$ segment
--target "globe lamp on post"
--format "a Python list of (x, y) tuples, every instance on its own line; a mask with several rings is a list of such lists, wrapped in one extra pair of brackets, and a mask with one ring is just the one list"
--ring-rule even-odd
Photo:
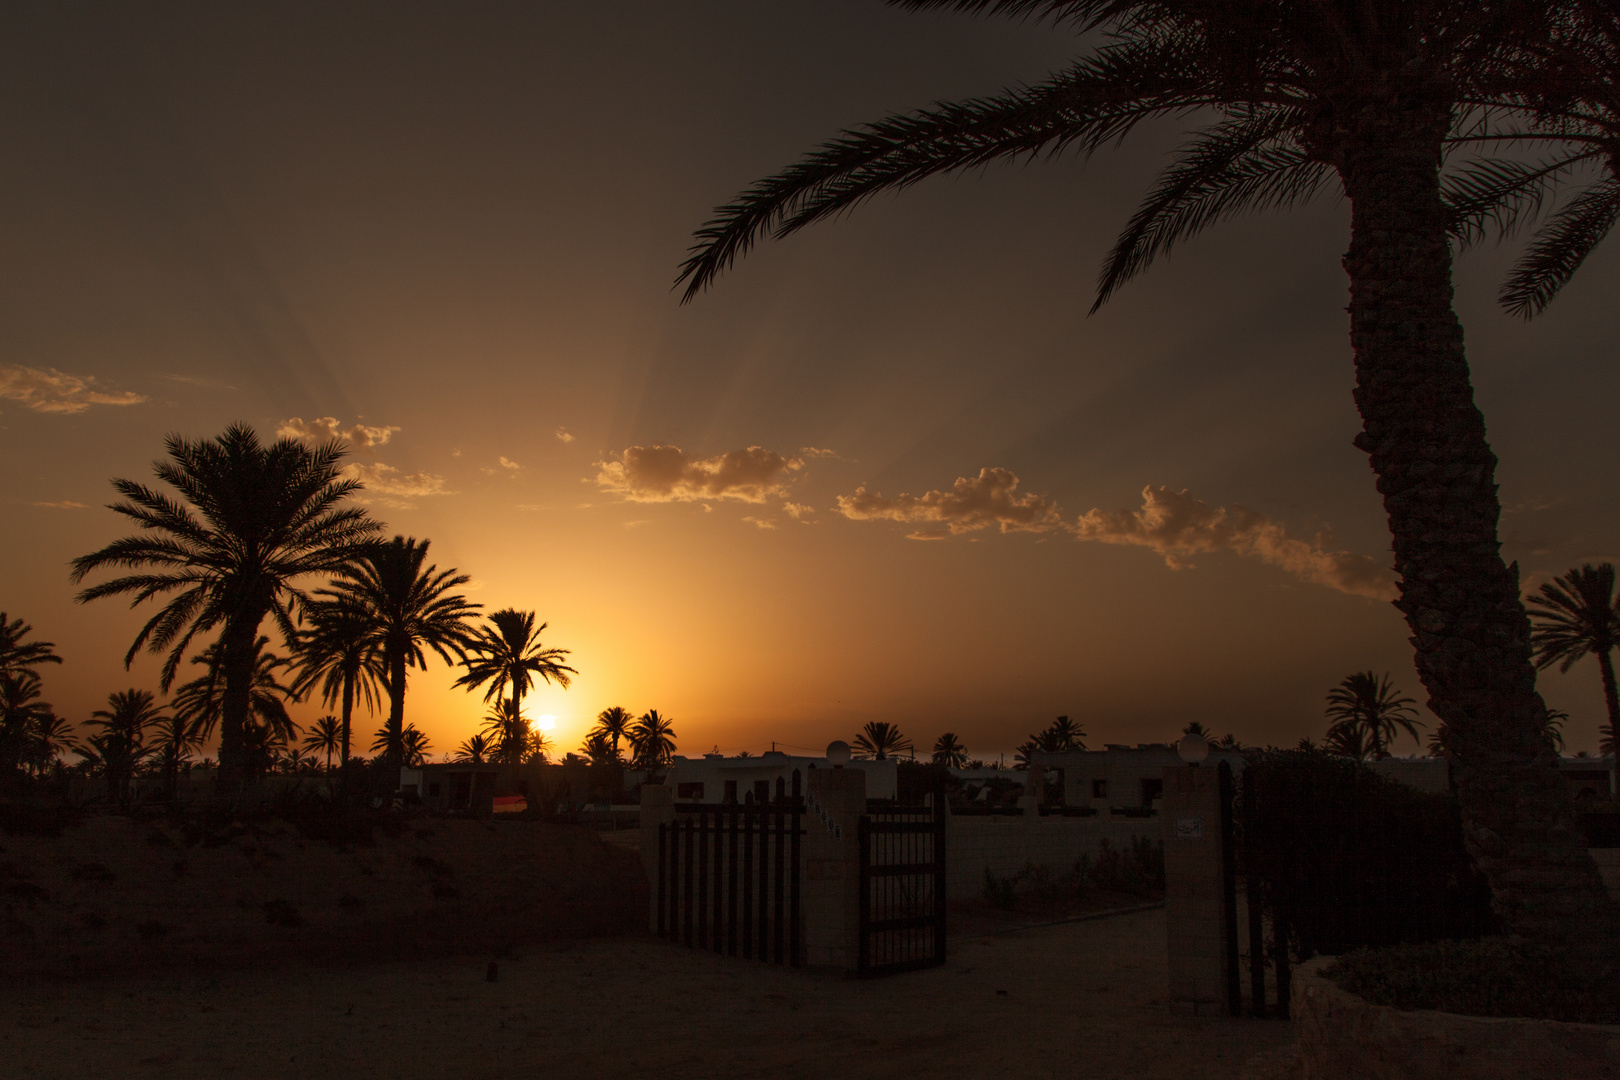
[(826, 751), (826, 759), (833, 768), (841, 768), (848, 764), (851, 758), (851, 749), (848, 743), (841, 740), (836, 740), (828, 744)]
[(1210, 754), (1210, 744), (1203, 736), (1196, 733), (1192, 733), (1184, 736), (1177, 745), (1178, 754), (1183, 762), (1192, 767), (1196, 767), (1206, 760)]

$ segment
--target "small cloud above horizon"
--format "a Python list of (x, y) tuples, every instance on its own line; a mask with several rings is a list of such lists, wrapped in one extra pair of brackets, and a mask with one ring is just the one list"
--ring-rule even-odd
[(926, 526), (909, 535), (915, 539), (937, 539), (994, 526), (1004, 533), (1018, 531), (1045, 532), (1064, 527), (1056, 503), (1041, 495), (1018, 492), (1019, 479), (1011, 470), (995, 467), (983, 467), (976, 478), (958, 477), (949, 491), (931, 490), (918, 497), (903, 493), (890, 499), (861, 486), (851, 495), (837, 496), (836, 510), (850, 520), (885, 520)]
[(575, 436), (562, 427), (555, 428), (555, 437), (560, 441), (566, 444), (575, 441)]
[(150, 400), (147, 396), (130, 391), (107, 391), (98, 388), (99, 382), (96, 377), (69, 374), (53, 368), (36, 368), (23, 365), (0, 366), (0, 399), (14, 401), (36, 412), (51, 414), (75, 414), (85, 411), (92, 405), (127, 406), (146, 403)]
[(520, 464), (501, 455), (498, 459), (499, 465), (506, 469), (515, 471), (523, 468)]
[(84, 504), (76, 501), (68, 500), (62, 500), (60, 501), (38, 501), (31, 504), (39, 507), (59, 509), (80, 509), (87, 508), (88, 504)]
[(393, 434), (401, 430), (397, 425), (375, 426), (356, 423), (344, 429), (337, 418), (326, 416), (306, 422), (297, 417), (288, 418), (276, 430), (277, 437), (313, 442), (341, 439), (358, 448), (368, 449), (388, 443)]
[(342, 469), (343, 477), (360, 480), (364, 486), (354, 499), (363, 504), (377, 503), (395, 509), (411, 509), (416, 505), (411, 499), (456, 494), (446, 488), (444, 477), (424, 472), (405, 474), (395, 467), (380, 463), (355, 462)]
[(595, 480), (599, 487), (633, 502), (697, 502), (707, 499), (731, 499), (756, 504), (785, 495), (792, 474), (803, 468), (803, 461), (755, 446), (706, 458), (693, 458), (674, 445), (630, 446), (615, 460), (596, 462), (599, 470)]

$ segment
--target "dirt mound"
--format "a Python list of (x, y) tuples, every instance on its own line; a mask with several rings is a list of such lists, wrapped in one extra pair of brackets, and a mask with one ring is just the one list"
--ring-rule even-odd
[(165, 969), (407, 958), (456, 951), (502, 954), (519, 945), (643, 931), (647, 899), (643, 875), (634, 853), (603, 843), (591, 829), (529, 821), (403, 820), (379, 817), (205, 823), (90, 816), (55, 831), (29, 828), (0, 836), (0, 977), (52, 977)]

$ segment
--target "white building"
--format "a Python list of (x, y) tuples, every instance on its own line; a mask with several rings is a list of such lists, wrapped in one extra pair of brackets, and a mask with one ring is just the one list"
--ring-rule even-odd
[[(771, 751), (757, 756), (729, 757), (719, 754), (707, 754), (699, 758), (675, 756), (662, 783), (675, 791), (675, 803), (740, 803), (750, 793), (757, 802), (773, 796), (777, 779), (782, 779), (785, 790), (791, 791), (793, 770), (801, 771), (801, 792), (809, 789), (803, 777), (812, 769), (832, 768), (825, 757), (793, 756), (781, 751)], [(867, 797), (875, 799), (895, 799), (897, 792), (897, 762), (892, 758), (879, 761), (851, 760), (846, 767), (865, 772)]]

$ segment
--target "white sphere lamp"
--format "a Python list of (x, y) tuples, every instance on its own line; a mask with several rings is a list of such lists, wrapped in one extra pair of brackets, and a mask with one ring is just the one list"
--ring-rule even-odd
[(838, 768), (847, 765), (851, 758), (851, 750), (849, 744), (841, 740), (836, 740), (828, 744), (826, 751), (826, 759), (831, 766)]
[(1179, 742), (1177, 748), (1180, 758), (1188, 765), (1197, 766), (1208, 758), (1210, 753), (1210, 743), (1201, 735), (1193, 733), (1184, 736)]

